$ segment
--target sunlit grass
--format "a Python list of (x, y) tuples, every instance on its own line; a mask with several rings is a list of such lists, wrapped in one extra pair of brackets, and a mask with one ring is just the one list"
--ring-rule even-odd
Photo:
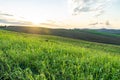
[(50, 36), (38, 35), (27, 34), (21, 33), (17, 33), (8, 31), (0, 30), (0, 79), (2, 80), (6, 79), (13, 80), (119, 80), (120, 78), (120, 46), (110, 45), (95, 43), (88, 42), (80, 40), (69, 39), (61, 37)]

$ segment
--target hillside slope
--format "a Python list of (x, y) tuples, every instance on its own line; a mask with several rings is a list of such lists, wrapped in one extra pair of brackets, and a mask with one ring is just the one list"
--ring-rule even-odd
[[(10, 26), (6, 28), (4, 26), (3, 29), (12, 31), (21, 32), (36, 34), (52, 35), (65, 37), (70, 38), (84, 40), (94, 42), (96, 42), (110, 44), (120, 45), (120, 35), (119, 37), (120, 33), (120, 30), (109, 30), (111, 31), (107, 30), (101, 30), (103, 29), (99, 30), (100, 29), (96, 30), (78, 29), (52, 29), (48, 28), (36, 27), (31, 27), (15, 26)], [(116, 32), (118, 33), (115, 33)]]
[(66, 38), (53, 36), (47, 35), (40, 35), (30, 34), (20, 33), (2, 30), (0, 30), (0, 80), (50, 80), (119, 80), (120, 78), (120, 46), (113, 45), (109, 45), (92, 42), (83, 41), (81, 40), (77, 40)]

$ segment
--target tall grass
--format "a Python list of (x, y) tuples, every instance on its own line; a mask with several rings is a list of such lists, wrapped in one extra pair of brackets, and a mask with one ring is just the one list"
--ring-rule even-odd
[(0, 80), (119, 80), (120, 78), (120, 46), (102, 44), (83, 41), (58, 37), (53, 36), (35, 35), (30, 34), (18, 33), (8, 31), (0, 30)]

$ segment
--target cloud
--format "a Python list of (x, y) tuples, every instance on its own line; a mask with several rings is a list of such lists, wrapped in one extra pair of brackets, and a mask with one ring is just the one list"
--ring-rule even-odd
[(112, 24), (108, 21), (107, 20), (105, 24), (107, 25), (111, 25)]
[(17, 25), (28, 25), (32, 24), (32, 22), (26, 21), (14, 20), (4, 19), (0, 19), (0, 23), (6, 24)]
[(0, 24), (4, 24), (9, 25), (7, 24), (12, 25), (32, 25), (32, 22), (18, 19), (16, 19), (14, 15), (6, 13), (4, 13), (0, 11)]
[(0, 11), (0, 16), (14, 16), (14, 15), (6, 13), (4, 13)]
[(59, 21), (49, 20), (47, 20), (46, 23), (41, 23), (39, 24), (43, 26), (54, 27), (59, 28), (67, 26), (65, 24)]
[(98, 22), (93, 23), (89, 24), (90, 25), (98, 25)]
[(48, 26), (55, 27), (66, 27), (61, 25), (56, 24), (48, 23), (41, 23), (40, 25)]
[(105, 7), (109, 5), (107, 4), (112, 0), (69, 0), (70, 6), (71, 6), (71, 10), (74, 15), (77, 15), (83, 13), (93, 13), (96, 15), (94, 16), (99, 16), (104, 13)]
[(112, 24), (108, 21), (104, 21), (106, 22), (97, 22), (89, 24), (91, 26), (101, 25), (108, 26)]
[(0, 15), (5, 16), (12, 16), (14, 15), (4, 13), (0, 13)]

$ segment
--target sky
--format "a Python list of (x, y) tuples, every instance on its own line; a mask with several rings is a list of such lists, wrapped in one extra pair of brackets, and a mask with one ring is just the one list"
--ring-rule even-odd
[(10, 25), (29, 26), (38, 26), (42, 27), (59, 28), (105, 28), (120, 29), (120, 0), (0, 0), (0, 24), (3, 25)]

